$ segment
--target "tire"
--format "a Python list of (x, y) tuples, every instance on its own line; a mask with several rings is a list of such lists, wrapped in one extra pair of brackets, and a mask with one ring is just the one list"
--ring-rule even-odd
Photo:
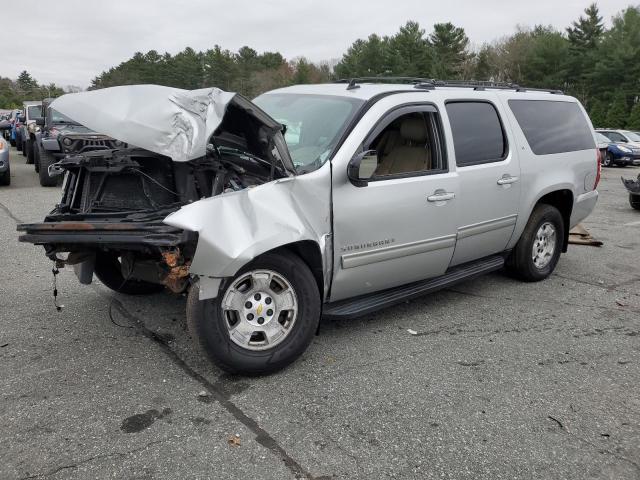
[(139, 280), (131, 279), (126, 280), (122, 274), (120, 262), (115, 254), (98, 253), (96, 257), (94, 273), (101, 282), (110, 289), (119, 293), (130, 295), (145, 295), (159, 292), (165, 289), (163, 285), (156, 284)]
[(40, 185), (45, 187), (54, 186), (58, 185), (59, 177), (57, 176), (50, 176), (48, 170), (49, 166), (56, 162), (56, 160), (54, 156), (46, 150), (43, 149), (39, 152), (38, 169)]
[(32, 139), (28, 139), (26, 145), (26, 155), (27, 159), (26, 163), (29, 164), (33, 164), (34, 162), (34, 153), (35, 145)]
[(604, 157), (602, 164), (603, 167), (610, 167), (614, 165), (614, 163), (613, 156), (611, 152), (607, 152)]
[(10, 176), (10, 166), (6, 171), (1, 174), (0, 175), (0, 185), (6, 186), (10, 185), (11, 181)]
[(39, 173), (40, 167), (40, 148), (38, 144), (35, 144), (33, 150), (34, 164), (34, 168), (36, 173)]
[[(199, 300), (199, 288), (197, 284), (192, 286), (187, 303), (187, 320), (189, 329), (194, 339), (213, 363), (229, 373), (253, 375), (268, 374), (281, 369), (295, 361), (306, 349), (312, 340), (317, 330), (321, 312), (321, 301), (318, 286), (309, 268), (298, 256), (291, 254), (269, 253), (259, 257), (238, 272), (235, 278), (223, 281), (217, 299)], [(223, 310), (222, 306), (227, 300), (231, 290), (241, 295), (238, 304), (243, 311), (235, 310), (237, 321), (247, 328), (248, 335), (244, 337), (246, 346), (240, 345), (239, 340), (232, 339), (232, 333), (239, 323), (231, 325), (229, 319), (235, 315), (233, 310)], [(248, 320), (252, 314), (246, 312), (255, 312), (256, 317), (262, 314), (266, 319), (265, 327), (282, 325), (275, 330), (282, 337), (272, 340), (273, 346), (267, 341), (260, 344), (260, 334), (265, 341), (267, 334), (258, 332), (261, 327), (255, 323), (251, 326)], [(294, 308), (278, 311), (277, 298), (288, 299)], [(269, 287), (255, 285), (253, 275), (268, 277)], [(248, 276), (251, 286), (243, 293), (237, 288)], [(271, 301), (275, 307), (270, 318), (268, 305)], [(265, 296), (256, 297), (256, 288)], [(274, 286), (282, 287), (285, 283), (287, 287), (279, 291)], [(246, 310), (250, 302), (254, 310)], [(252, 321), (257, 322), (263, 320), (260, 316)], [(285, 326), (287, 321), (291, 322), (287, 330)], [(274, 295), (273, 301), (268, 295)]]
[[(30, 144), (31, 142), (27, 139), (22, 142), (22, 155), (25, 157), (27, 157), (28, 151), (30, 148)], [(27, 160), (27, 165), (29, 162), (27, 158)]]
[(11, 140), (10, 138), (10, 144), (12, 147), (16, 147), (16, 140), (12, 138)]
[(640, 195), (635, 194), (635, 195), (630, 193), (629, 196), (629, 203), (632, 208), (636, 210), (640, 210)]
[(19, 136), (17, 136), (15, 141), (16, 145), (16, 149), (20, 152), (21, 152), (23, 147), (23, 143), (21, 137)]
[[(557, 264), (561, 253), (565, 230), (563, 218), (558, 209), (550, 205), (544, 204), (538, 204), (534, 209), (520, 238), (507, 261), (507, 269), (515, 276), (523, 281), (532, 282), (541, 281), (551, 275)], [(537, 237), (541, 233), (543, 238), (550, 233), (554, 233), (554, 241), (552, 250), (550, 249), (551, 237), (546, 237), (546, 244)], [(542, 251), (545, 255), (539, 254), (534, 262), (533, 254), (535, 245), (538, 252)]]

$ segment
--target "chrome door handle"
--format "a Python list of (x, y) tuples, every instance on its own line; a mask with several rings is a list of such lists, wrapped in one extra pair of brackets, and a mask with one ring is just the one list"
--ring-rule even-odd
[(497, 184), (500, 185), (504, 185), (516, 183), (519, 179), (519, 177), (515, 176), (511, 176), (507, 174), (506, 174), (501, 177), (501, 178), (497, 180)]
[(447, 192), (443, 190), (436, 190), (433, 194), (427, 197), (428, 202), (442, 202), (454, 199), (455, 197), (455, 193), (449, 192)]

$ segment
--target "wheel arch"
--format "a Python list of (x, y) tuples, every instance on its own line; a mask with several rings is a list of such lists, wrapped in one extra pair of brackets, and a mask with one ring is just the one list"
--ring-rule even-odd
[(271, 253), (287, 253), (297, 255), (308, 266), (316, 281), (321, 299), (325, 298), (327, 294), (325, 280), (325, 272), (322, 253), (320, 246), (317, 242), (310, 240), (301, 240), (277, 247), (271, 250), (265, 252), (262, 254)]
[(564, 235), (562, 247), (562, 253), (567, 252), (570, 226), (570, 220), (574, 202), (574, 196), (571, 190), (565, 188), (563, 189), (554, 190), (543, 195), (535, 203), (533, 208), (540, 204), (545, 204), (550, 205), (558, 209), (562, 216), (564, 225)]

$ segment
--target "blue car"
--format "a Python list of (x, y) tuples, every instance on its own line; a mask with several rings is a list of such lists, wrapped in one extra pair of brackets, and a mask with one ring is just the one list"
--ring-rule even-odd
[(596, 139), (602, 155), (602, 166), (606, 167), (617, 166), (640, 165), (640, 146), (634, 143), (629, 143), (617, 137), (617, 132), (605, 131), (596, 131)]

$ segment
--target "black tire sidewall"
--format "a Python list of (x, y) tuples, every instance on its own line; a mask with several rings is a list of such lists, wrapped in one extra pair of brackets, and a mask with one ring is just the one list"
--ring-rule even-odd
[(113, 255), (99, 253), (96, 255), (94, 272), (97, 278), (106, 286), (114, 291), (128, 295), (145, 295), (158, 292), (164, 289), (162, 285), (131, 279), (125, 280), (122, 274), (120, 264), (117, 257)]
[(55, 163), (55, 157), (46, 150), (42, 150), (39, 159), (39, 171), (38, 171), (40, 183), (41, 186), (56, 186), (58, 182), (58, 177), (51, 177), (48, 172), (48, 168), (51, 164)]
[[(320, 319), (321, 301), (317, 283), (308, 267), (300, 258), (293, 254), (280, 254), (272, 253), (261, 256), (239, 271), (233, 278), (222, 282), (217, 299), (198, 301), (198, 285), (191, 288), (187, 311), (189, 329), (204, 351), (213, 362), (225, 371), (250, 375), (271, 373), (282, 368), (291, 363), (303, 353), (313, 339)], [(248, 271), (257, 269), (266, 269), (275, 271), (286, 278), (295, 290), (298, 306), (298, 315), (290, 333), (283, 341), (271, 349), (260, 351), (247, 350), (237, 345), (231, 340), (221, 306), (221, 302), (228, 288), (236, 278)]]
[[(550, 205), (544, 204), (539, 204), (535, 208), (531, 215), (528, 223), (519, 240), (514, 253), (515, 261), (511, 264), (512, 268), (519, 277), (526, 281), (539, 281), (548, 277), (554, 270), (559, 260), (564, 240), (564, 221), (558, 209)], [(542, 269), (536, 267), (531, 256), (536, 234), (541, 225), (547, 222), (552, 223), (556, 231), (556, 244), (553, 256), (550, 262)]]

